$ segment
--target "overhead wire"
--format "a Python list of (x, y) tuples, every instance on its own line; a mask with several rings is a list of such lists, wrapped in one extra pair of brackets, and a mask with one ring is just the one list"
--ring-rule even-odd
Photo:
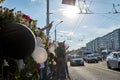
[[(81, 23), (83, 21), (84, 17), (84, 15), (81, 19), (81, 22), (80, 19), (80, 14), (78, 18), (77, 17), (77, 22), (76, 23), (74, 28), (73, 26), (72, 32), (75, 33), (75, 32), (78, 27), (79, 23)], [(81, 13), (82, 12), (82, 8), (80, 6), (78, 2), (79, 9)], [(72, 38), (72, 37), (71, 36), (71, 38)]]
[[(72, 32), (75, 34), (76, 29), (78, 28), (79, 22), (80, 22), (84, 19), (83, 18), (82, 16), (81, 21), (80, 20), (80, 14), (78, 18), (77, 19), (77, 23), (76, 21), (75, 27), (74, 27)], [(80, 12), (82, 12), (82, 9), (79, 4), (79, 0), (78, 3), (78, 4)]]
[[(99, 15), (105, 17), (108, 19), (109, 19), (109, 21), (107, 20), (102, 23), (101, 24), (104, 25), (108, 23), (108, 22), (111, 23), (114, 21), (115, 21), (119, 22), (120, 20), (120, 19), (115, 18), (115, 15), (113, 18), (113, 15), (118, 14), (119, 14), (118, 10), (116, 8), (114, 3), (112, 10), (112, 12), (107, 13), (107, 15), (103, 14)], [(107, 16), (109, 14), (111, 16)], [(118, 16), (117, 15), (117, 17), (118, 17)], [(100, 25), (100, 26), (101, 26), (102, 25)]]
[[(112, 12), (103, 13), (101, 12), (95, 13), (91, 11), (90, 10), (90, 6), (92, 5), (93, 1), (93, 0), (90, 1), (89, 4), (89, 9), (86, 2), (86, 0), (80, 0), (83, 1), (86, 6), (88, 11), (92, 12), (91, 13), (78, 13), (80, 14), (84, 14), (84, 15), (80, 20), (80, 15), (77, 19), (77, 21), (72, 31), (74, 34), (75, 34), (80, 26), (80, 24), (82, 24), (85, 19), (86, 18), (88, 14), (90, 15), (94, 14), (92, 15), (97, 14), (101, 14), (99, 15), (107, 18), (110, 19), (109, 22), (117, 20), (115, 21), (119, 21), (119, 19), (114, 18), (111, 16), (105, 16), (108, 14), (115, 14)], [(78, 4), (80, 11), (81, 12), (82, 12), (82, 8), (84, 7), (82, 7), (79, 5)], [(103, 25), (107, 24), (108, 20), (107, 22), (105, 21), (101, 23)], [(101, 1), (101, 3), (105, 4), (105, 2)], [(110, 2), (109, 3), (113, 4), (112, 3), (114, 2), (112, 1)], [(94, 2), (98, 2), (100, 1), (96, 1), (94, 0)], [(79, 2), (78, 1), (78, 3), (79, 3)], [(108, 3), (109, 2), (107, 2), (107, 3)], [(118, 13), (117, 12), (117, 14), (118, 14)], [(100, 25), (100, 26), (101, 26), (102, 25)]]
[[(78, 19), (75, 25), (75, 27), (73, 28), (73, 31), (72, 31), (75, 35), (80, 25), (83, 22), (86, 16), (85, 14), (81, 19), (80, 21), (80, 15), (79, 15)], [(80, 6), (79, 0), (78, 0), (78, 7), (79, 7), (81, 13), (82, 13), (82, 7)], [(83, 6), (87, 4), (83, 3)], [(85, 2), (85, 0), (82, 1), (82, 2)], [(90, 5), (91, 5), (91, 2), (90, 2)], [(72, 36), (71, 39), (72, 39)], [(91, 0), (92, 1), (92, 0)], [(81, 3), (82, 4), (82, 3)]]
[[(114, 13), (110, 13), (109, 11), (108, 13), (80, 13), (80, 14), (103, 14), (103, 16), (105, 16), (105, 14), (114, 14)], [(112, 21), (115, 20), (118, 21), (118, 19), (117, 20), (115, 18), (112, 17), (109, 17), (109, 19), (111, 18)], [(92, 3), (93, 2), (93, 0), (90, 1), (90, 5), (89, 6), (91, 6)], [(85, 3), (86, 4), (86, 1), (85, 0), (83, 0)], [(75, 29), (78, 30), (79, 24), (78, 27)], [(74, 31), (74, 32), (77, 32), (77, 31)], [(107, 18), (108, 16), (106, 16)], [(104, 24), (105, 24), (105, 21)], [(111, 2), (112, 3), (112, 2)], [(79, 23), (80, 24), (80, 23)]]
[[(84, 17), (84, 15), (81, 20), (80, 22), (80, 19), (79, 19), (77, 23), (78, 23), (77, 25), (76, 23), (74, 30), (73, 28), (73, 32), (74, 34), (77, 28), (78, 28), (79, 23), (81, 23)], [(82, 14), (82, 7), (80, 5), (79, 0), (78, 1), (78, 5), (81, 12)], [(80, 18), (80, 14), (79, 17)], [(82, 4), (82, 3), (81, 2), (81, 4)]]
[[(112, 15), (110, 17), (105, 15), (105, 14), (115, 14), (113, 13), (107, 12), (109, 13), (84, 13), (87, 14), (104, 14), (102, 16), (106, 17), (110, 20), (106, 22), (105, 20), (103, 23), (100, 24), (104, 25), (108, 23), (108, 22), (112, 22), (116, 20), (116, 21), (120, 21), (120, 20), (117, 19), (112, 17)], [(80, 22), (79, 21), (79, 25), (77, 25), (76, 30), (75, 28), (73, 32), (75, 35), (75, 32), (77, 32), (79, 26), (80, 28), (80, 25), (84, 20), (86, 16), (84, 14), (84, 16)], [(91, 7), (91, 5), (93, 1), (94, 0), (91, 0), (90, 3), (89, 7), (90, 5)], [(82, 10), (80, 6), (79, 5), (80, 12)], [(86, 1), (84, 0), (85, 4), (86, 6)], [(88, 8), (87, 6), (88, 10), (90, 9)], [(114, 7), (114, 9), (115, 9), (115, 8)], [(81, 14), (82, 14), (82, 13), (81, 12)]]
[[(118, 22), (119, 24), (120, 20), (120, 19), (115, 18), (115, 15), (113, 18), (113, 15), (108, 16), (106, 15), (99, 15), (105, 17), (108, 19), (99, 25), (99, 26), (103, 26), (109, 23)], [(117, 15), (116, 17), (118, 17)]]
[[(83, 18), (81, 19), (81, 21), (78, 22), (79, 24), (77, 25), (76, 29), (73, 32), (75, 33), (75, 32), (77, 32), (78, 28), (80, 27), (80, 24), (84, 21), (85, 18), (87, 15), (84, 14)], [(91, 5), (92, 4), (93, 0), (90, 1), (89, 8)], [(86, 5), (87, 6), (86, 4), (86, 1), (85, 0), (82, 1), (85, 2), (83, 5)], [(78, 2), (78, 5), (80, 5), (80, 3)], [(80, 7), (80, 6), (79, 6)], [(88, 8), (88, 7), (87, 7)]]
[[(79, 18), (78, 24), (79, 23), (77, 26), (76, 28), (75, 26), (76, 30), (75, 28), (73, 32), (74, 32), (75, 35), (75, 32), (78, 32), (76, 31), (80, 29), (77, 29), (81, 26), (80, 25), (84, 20), (86, 16), (85, 15), (88, 14), (90, 15), (95, 14), (99, 14), (100, 16), (107, 17), (105, 18), (109, 20), (103, 20), (105, 21), (101, 23), (100, 26), (103, 25), (103, 26), (108, 23), (111, 23), (115, 21), (119, 22), (120, 20), (120, 19), (115, 18), (118, 16), (114, 17), (112, 16), (115, 14), (120, 14), (117, 12), (118, 13), (110, 12), (105, 12), (107, 13), (103, 12), (105, 13), (101, 12), (95, 13), (91, 12), (93, 13), (81, 13), (80, 14), (84, 14), (84, 17), (81, 19), (81, 22)], [(93, 0), (91, 0), (90, 4), (92, 4)], [(82, 10), (80, 6), (80, 11), (82, 12)], [(111, 16), (106, 16), (109, 14)], [(110, 3), (112, 3), (111, 1)], [(103, 1), (103, 3), (104, 3), (104, 2)], [(115, 11), (115, 10), (114, 9), (114, 11)]]

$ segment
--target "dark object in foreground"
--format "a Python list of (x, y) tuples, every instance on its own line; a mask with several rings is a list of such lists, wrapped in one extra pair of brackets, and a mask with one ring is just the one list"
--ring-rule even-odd
[(35, 38), (31, 30), (29, 29), (24, 25), (16, 23), (9, 23), (5, 24), (5, 25), (1, 27), (0, 34), (0, 42), (1, 48), (3, 55), (6, 55), (16, 59), (21, 59), (25, 58), (33, 53), (35, 46)]

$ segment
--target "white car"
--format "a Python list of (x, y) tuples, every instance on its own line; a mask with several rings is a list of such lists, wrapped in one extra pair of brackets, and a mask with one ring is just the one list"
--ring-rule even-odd
[(114, 68), (120, 69), (120, 52), (113, 52), (109, 54), (106, 59), (107, 63), (107, 66), (109, 69)]
[(82, 57), (78, 55), (72, 55), (70, 58), (70, 66), (79, 65), (84, 66), (84, 61)]

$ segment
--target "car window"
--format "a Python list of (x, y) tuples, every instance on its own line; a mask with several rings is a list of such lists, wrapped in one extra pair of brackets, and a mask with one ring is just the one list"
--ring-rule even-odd
[(117, 54), (115, 54), (117, 53), (113, 54), (113, 58), (117, 58)]
[(88, 56), (88, 58), (94, 57), (92, 56)]
[(118, 57), (120, 58), (120, 53), (118, 53)]
[(81, 58), (81, 56), (71, 56), (71, 58)]
[(113, 57), (113, 53), (111, 53), (110, 52), (109, 57)]

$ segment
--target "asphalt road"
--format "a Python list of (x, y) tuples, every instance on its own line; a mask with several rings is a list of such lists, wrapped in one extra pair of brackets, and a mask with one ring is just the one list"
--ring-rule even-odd
[(70, 66), (68, 62), (69, 72), (72, 80), (120, 80), (120, 70), (113, 70), (107, 69), (106, 63), (104, 60), (103, 62), (95, 63), (88, 63), (90, 64), (86, 63), (85, 62), (85, 66)]

